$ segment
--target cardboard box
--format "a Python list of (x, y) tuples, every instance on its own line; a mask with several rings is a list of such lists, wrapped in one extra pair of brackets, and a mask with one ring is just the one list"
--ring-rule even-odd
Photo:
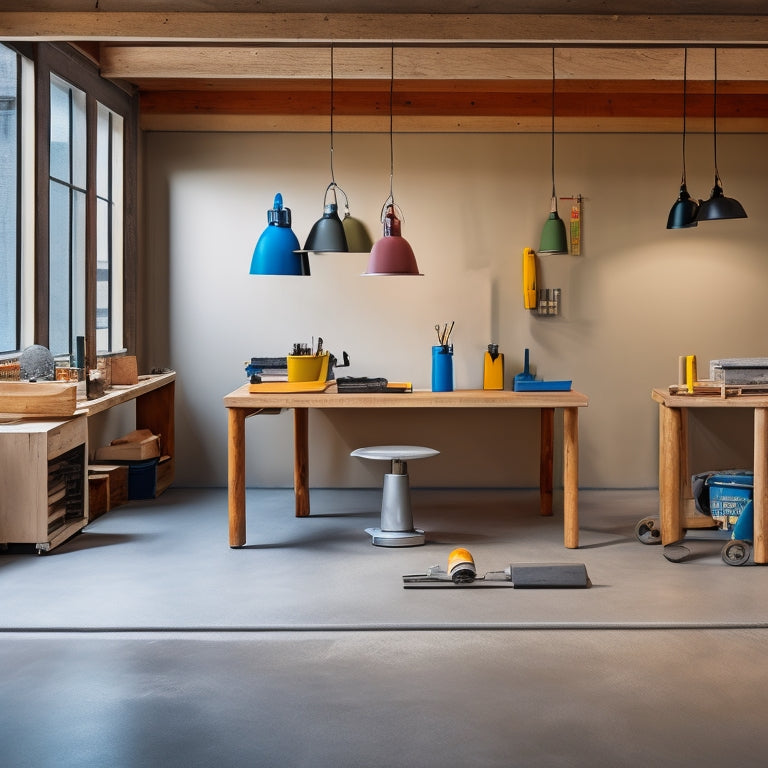
[(135, 356), (125, 356), (113, 357), (111, 361), (111, 381), (112, 385), (133, 385), (138, 384), (137, 360)]

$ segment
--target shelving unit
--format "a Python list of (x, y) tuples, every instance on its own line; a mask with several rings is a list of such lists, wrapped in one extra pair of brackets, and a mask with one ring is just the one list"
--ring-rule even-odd
[(82, 414), (66, 420), (36, 420), (26, 419), (0, 425), (0, 464), (4, 468), (0, 480), (0, 546), (12, 543), (34, 544), (39, 552), (47, 551), (69, 538), (87, 524), (88, 518), (87, 473), (87, 418)]
[(65, 541), (85, 526), (89, 520), (88, 464), (89, 460), (88, 418), (130, 400), (136, 403), (136, 428), (145, 428), (160, 436), (162, 460), (158, 465), (156, 483), (157, 496), (173, 482), (175, 466), (174, 451), (174, 426), (175, 372), (165, 374), (142, 376), (136, 385), (116, 386), (99, 399), (78, 401), (77, 409), (71, 418), (53, 419), (15, 418), (0, 424), (0, 546), (11, 544), (34, 544), (39, 552), (45, 552)]

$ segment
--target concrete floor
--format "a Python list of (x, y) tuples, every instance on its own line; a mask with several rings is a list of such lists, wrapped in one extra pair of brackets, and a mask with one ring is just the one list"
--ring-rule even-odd
[[(583, 558), (601, 583), (591, 590), (539, 591), (508, 590), (493, 598), (442, 592), (446, 622), (426, 630), (410, 626), (421, 605), (438, 615), (437, 596), (393, 588), (373, 593), (376, 582), (389, 579), (382, 566), (367, 570), (361, 563), (402, 558), (427, 564), (443, 550), (437, 543), (402, 554), (370, 547), (361, 531), (376, 518), (355, 508), (376, 502), (371, 493), (326, 492), (341, 514), (323, 515), (323, 494), (316, 494), (317, 520), (270, 519), (268, 499), (285, 506), (286, 494), (249, 492), (249, 503), (263, 502), (264, 516), (252, 515), (256, 533), (289, 540), (246, 550), (226, 548), (225, 491), (170, 491), (156, 501), (114, 510), (68, 544), (43, 557), (11, 552), (0, 556), (0, 764), (5, 768), (166, 768), (288, 766), (320, 768), (479, 767), (765, 766), (768, 734), (762, 723), (768, 700), (768, 626), (763, 619), (765, 567), (728, 568), (707, 544), (689, 564), (671, 564), (655, 549), (632, 541), (632, 522), (654, 493), (583, 494), (583, 550), (564, 552), (558, 522), (525, 517), (510, 522), (510, 549), (518, 538), (541, 539), (540, 557)], [(288, 604), (281, 625), (297, 621), (294, 631), (249, 624), (248, 593), (261, 584), (257, 602), (268, 597), (258, 565), (283, 559), (305, 574), (286, 590), (273, 583), (273, 602)], [(472, 521), (448, 510), (441, 495), (439, 516), (430, 517), (431, 497), (416, 493), (417, 511), (435, 530), (446, 515), (481, 557), (497, 557), (498, 532), (472, 530)], [(370, 582), (333, 581), (334, 599), (316, 589), (318, 572), (312, 558), (320, 546), (328, 557), (360, 559), (359, 574), (371, 569)], [(358, 631), (319, 622), (320, 608), (349, 602), (366, 621)], [(582, 601), (601, 621), (578, 623), (566, 603)], [(362, 605), (374, 593), (391, 599), (381, 610), (389, 621), (375, 628), (376, 605)], [(201, 612), (222, 629), (173, 627)], [(482, 599), (484, 620), (458, 628), (464, 607), (479, 616)], [(623, 629), (611, 624), (624, 602), (633, 602)], [(119, 630), (97, 624), (102, 611), (122, 623)], [(156, 626), (131, 625), (132, 617), (146, 621), (151, 604)], [(660, 627), (658, 619), (678, 612), (680, 622)], [(402, 627), (390, 622), (402, 600)], [(722, 584), (734, 592), (734, 606), (720, 605), (728, 600)], [(662, 596), (664, 585), (674, 584), (675, 598)], [(307, 542), (295, 537), (313, 525)], [(80, 593), (67, 602), (66, 590)]]

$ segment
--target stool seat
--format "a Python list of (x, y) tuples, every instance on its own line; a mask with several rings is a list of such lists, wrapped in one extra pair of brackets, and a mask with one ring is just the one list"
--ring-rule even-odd
[(378, 460), (397, 460), (406, 461), (432, 457), (438, 455), (439, 451), (429, 448), (420, 446), (400, 445), (384, 445), (359, 448), (352, 452), (350, 456)]
[(425, 543), (425, 531), (413, 528), (413, 520), (410, 503), (409, 480), (407, 470), (407, 461), (433, 457), (439, 454), (437, 450), (422, 446), (400, 445), (385, 445), (359, 448), (351, 452), (350, 456), (375, 460), (388, 460), (392, 462), (391, 472), (384, 475), (380, 528), (366, 528), (374, 545), (392, 547), (417, 546)]

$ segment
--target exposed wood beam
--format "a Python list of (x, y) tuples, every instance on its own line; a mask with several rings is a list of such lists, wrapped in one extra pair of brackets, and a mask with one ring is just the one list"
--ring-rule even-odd
[(768, 15), (749, 16), (701, 15), (460, 14), (258, 13), (184, 13), (108, 12), (95, 10), (88, 12), (5, 12), (0, 15), (0, 38), (11, 40), (88, 41), (191, 41), (300, 43), (317, 42), (418, 43), (483, 44), (496, 43), (577, 45), (582, 44), (635, 45), (649, 44), (682, 45), (768, 45)]
[[(101, 45), (100, 62), (102, 75), (109, 78), (148, 82), (155, 78), (248, 79), (315, 79), (330, 78), (331, 45), (305, 47), (212, 45), (208, 46), (128, 45)], [(462, 49), (438, 47), (418, 48), (396, 48), (394, 63), (396, 78), (435, 80), (491, 79), (500, 80), (551, 78), (551, 48), (480, 48)], [(619, 49), (557, 48), (555, 61), (557, 80), (630, 80), (634, 79), (681, 80), (683, 71), (683, 48), (643, 48)], [(391, 71), (390, 47), (333, 47), (334, 75), (335, 79), (389, 79)], [(718, 51), (718, 77), (731, 80), (768, 80), (768, 49), (726, 48)], [(713, 76), (713, 50), (705, 47), (688, 50), (688, 78), (692, 80), (711, 80)]]

